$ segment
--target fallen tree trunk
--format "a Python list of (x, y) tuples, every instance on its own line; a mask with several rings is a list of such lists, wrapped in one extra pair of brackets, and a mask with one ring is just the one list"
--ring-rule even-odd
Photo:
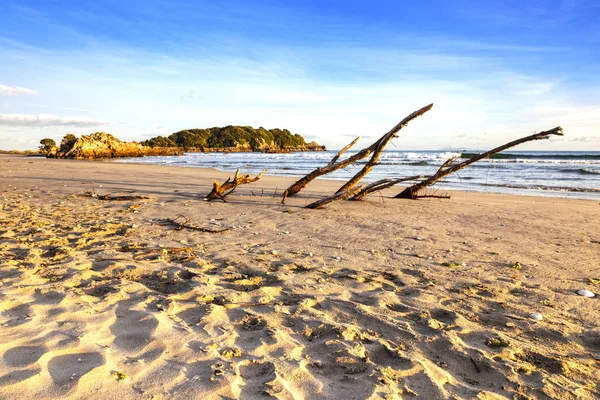
[(222, 184), (217, 181), (214, 181), (213, 188), (209, 194), (204, 199), (208, 201), (217, 200), (221, 200), (225, 202), (225, 197), (231, 194), (239, 185), (246, 184), (258, 181), (266, 172), (268, 170), (263, 170), (258, 176), (252, 177), (248, 174), (239, 177), (240, 170), (237, 168), (233, 181), (230, 177)]
[(303, 177), (285, 190), (282, 196), (282, 204), (284, 204), (287, 197), (289, 196), (293, 196), (303, 189), (307, 184), (318, 177), (329, 173), (333, 171), (344, 167), (369, 155), (369, 153), (364, 151), (367, 149), (365, 149), (353, 156), (343, 161), (336, 165), (336, 162), (342, 154), (352, 147), (361, 137), (358, 137), (338, 152), (326, 166), (318, 168)]
[(424, 175), (419, 175), (403, 178), (393, 179), (389, 178), (383, 179), (372, 183), (359, 190), (355, 195), (349, 199), (353, 201), (363, 200), (368, 194), (388, 188), (396, 185), (401, 182), (409, 181), (424, 178)]
[(361, 190), (361, 186), (349, 189), (347, 191), (335, 193), (334, 195), (325, 198), (314, 202), (306, 206), (306, 208), (315, 209), (321, 208), (325, 205), (338, 200), (344, 200), (356, 194)]
[(415, 199), (419, 198), (418, 192), (429, 186), (434, 184), (443, 178), (453, 173), (462, 169), (471, 164), (507, 149), (526, 142), (537, 140), (549, 139), (551, 135), (563, 136), (562, 127), (557, 127), (552, 129), (518, 139), (483, 153), (477, 154), (460, 163), (455, 163), (456, 158), (452, 158), (448, 160), (440, 167), (436, 173), (425, 180), (406, 188), (394, 198), (398, 198)]
[[(282, 204), (284, 203), (287, 196), (294, 196), (299, 192), (309, 183), (320, 176), (327, 174), (350, 165), (368, 156), (375, 151), (379, 150), (380, 153), (388, 142), (395, 137), (396, 133), (406, 125), (410, 121), (428, 111), (433, 107), (433, 103), (414, 112), (397, 124), (394, 128), (368, 147), (363, 149), (354, 155), (342, 161), (337, 161), (342, 154), (355, 144), (358, 138), (343, 149), (325, 166), (317, 169), (306, 175), (286, 189), (283, 194)], [(354, 178), (358, 179), (353, 181), (352, 187), (376, 164), (379, 154), (374, 158), (373, 157), (364, 169)], [(338, 192), (343, 191), (341, 188)]]

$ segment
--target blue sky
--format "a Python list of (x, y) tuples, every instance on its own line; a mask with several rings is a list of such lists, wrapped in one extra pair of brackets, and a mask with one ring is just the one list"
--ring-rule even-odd
[(363, 145), (384, 133), (409, 113), (433, 101), (434, 109), (405, 128), (394, 142), (397, 149), (489, 148), (514, 138), (562, 125), (567, 136), (520, 148), (556, 150), (600, 150), (600, 3), (593, 1), (438, 1), (420, 2), (380, 1), (156, 1), (1, 1), (0, 6), (0, 148), (35, 148), (43, 136), (58, 140), (67, 132), (82, 134), (105, 130), (124, 140), (143, 140), (151, 136), (166, 135), (185, 128), (240, 125), (286, 128), (334, 149), (342, 147), (354, 137), (363, 136)]

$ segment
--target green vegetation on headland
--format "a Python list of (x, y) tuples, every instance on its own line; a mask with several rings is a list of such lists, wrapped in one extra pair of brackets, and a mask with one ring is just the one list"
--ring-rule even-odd
[(157, 136), (141, 143), (149, 147), (182, 147), (186, 149), (198, 149), (198, 151), (218, 151), (222, 150), (239, 151), (284, 152), (289, 151), (314, 151), (325, 150), (325, 147), (314, 142), (306, 143), (305, 139), (298, 134), (293, 134), (286, 129), (272, 129), (268, 130), (262, 127), (257, 129), (247, 126), (228, 126), (203, 129), (194, 129), (184, 130), (174, 133), (167, 137)]
[(124, 142), (107, 133), (98, 132), (78, 138), (72, 134), (66, 134), (59, 146), (50, 137), (40, 140), (39, 152), (51, 158), (67, 158), (84, 159), (122, 157), (131, 157), (165, 155), (180, 155), (184, 152), (251, 152), (256, 151), (277, 153), (299, 151), (322, 151), (326, 148), (315, 142), (306, 143), (303, 137), (297, 134), (293, 134), (287, 130), (258, 128), (235, 126), (228, 126), (223, 128), (193, 129), (177, 132), (167, 137), (158, 136), (140, 143), (134, 142)]

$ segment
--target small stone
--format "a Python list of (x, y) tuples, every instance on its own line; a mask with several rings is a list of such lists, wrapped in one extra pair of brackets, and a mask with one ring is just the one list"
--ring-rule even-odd
[(424, 239), (420, 237), (415, 237), (415, 240), (417, 241), (421, 241)]
[(538, 321), (542, 321), (543, 319), (543, 315), (539, 313), (532, 313), (531, 315), (530, 313), (530, 318), (531, 318)]
[(595, 297), (595, 294), (588, 290), (582, 289), (575, 292), (579, 295), (584, 297), (591, 298)]
[(279, 253), (275, 250), (271, 250), (270, 254), (271, 253), (272, 255), (276, 255)]

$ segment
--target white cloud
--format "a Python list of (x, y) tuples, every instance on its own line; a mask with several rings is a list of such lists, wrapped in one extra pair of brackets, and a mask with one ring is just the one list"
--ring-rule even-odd
[(0, 85), (0, 96), (8, 96), (22, 94), (34, 95), (38, 93), (37, 92), (33, 90), (16, 86), (8, 86), (1, 84)]
[(581, 137), (577, 137), (570, 139), (571, 141), (576, 142), (589, 143), (596, 142), (600, 142), (600, 137), (596, 136), (579, 136)]
[(34, 115), (26, 114), (0, 114), (0, 126), (38, 127), (62, 126), (67, 127), (91, 127), (105, 125), (109, 123), (103, 120), (77, 117), (63, 117), (45, 114)]

